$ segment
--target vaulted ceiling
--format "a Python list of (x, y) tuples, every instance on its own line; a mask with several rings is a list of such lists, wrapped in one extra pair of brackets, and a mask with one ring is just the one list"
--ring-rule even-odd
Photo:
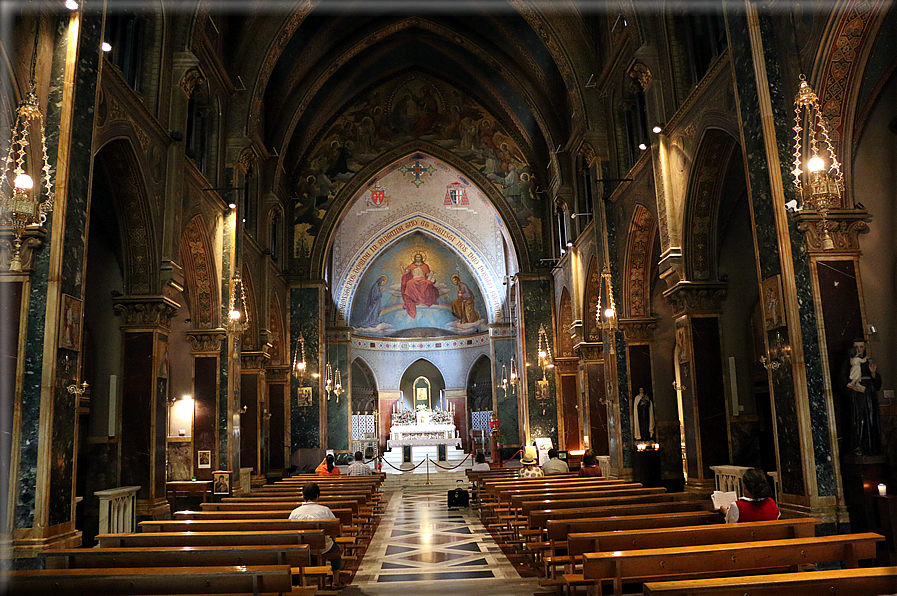
[(232, 79), (239, 75), (247, 88), (246, 107), (250, 130), (245, 131), (282, 156), (280, 164), (289, 181), (321, 133), (363, 95), (386, 80), (404, 73), (417, 72), (446, 81), (480, 103), (499, 120), (502, 128), (511, 132), (533, 166), (547, 166), (554, 146), (566, 144), (576, 121), (569, 114), (583, 113), (578, 92), (584, 81), (575, 81), (576, 63), (588, 58), (584, 23), (568, 2), (553, 2), (553, 8), (570, 8), (563, 19), (550, 19), (524, 3), (467, 0), (387, 3), (364, 0), (325, 0), (318, 2), (259, 2), (252, 13), (230, 16), (226, 46)]

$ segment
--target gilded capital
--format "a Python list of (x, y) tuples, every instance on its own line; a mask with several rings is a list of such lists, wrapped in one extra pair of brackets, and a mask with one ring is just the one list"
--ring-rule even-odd
[(132, 328), (151, 327), (169, 329), (172, 318), (180, 307), (178, 303), (165, 296), (132, 295), (134, 296), (121, 296), (113, 298), (113, 310), (116, 315), (122, 317), (122, 327)]

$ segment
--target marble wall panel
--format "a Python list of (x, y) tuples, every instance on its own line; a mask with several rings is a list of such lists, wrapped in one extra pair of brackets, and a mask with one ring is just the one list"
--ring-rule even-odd
[(291, 376), (289, 400), (291, 416), (291, 452), (301, 449), (320, 448), (321, 442), (319, 418), (321, 414), (319, 398), (320, 383), (309, 376), (314, 373), (323, 374), (323, 366), (319, 359), (319, 336), (321, 332), (320, 305), (320, 290), (317, 286), (305, 288), (290, 288), (290, 337), (293, 342), (301, 333), (305, 340), (305, 351), (307, 367), (307, 373), (301, 385), (305, 387), (311, 387), (311, 399), (309, 405), (299, 405), (297, 398), (300, 381)]
[(193, 444), (194, 448), (193, 461), (198, 461), (197, 451), (212, 451), (212, 468), (194, 468), (194, 474), (198, 480), (212, 480), (212, 469), (220, 469), (215, 459), (217, 430), (216, 422), (216, 393), (218, 382), (218, 357), (195, 357), (194, 364), (194, 411)]
[(256, 474), (262, 473), (258, 468), (258, 443), (259, 439), (258, 426), (258, 373), (241, 373), (241, 406), (247, 409), (240, 415), (241, 463), (242, 467), (254, 468)]
[(558, 425), (557, 390), (555, 369), (546, 369), (545, 378), (548, 382), (547, 392), (548, 398), (541, 403), (537, 398), (537, 386), (536, 381), (542, 379), (543, 375), (537, 364), (538, 360), (539, 332), (540, 326), (544, 326), (552, 352), (556, 349), (553, 328), (551, 280), (520, 280), (521, 311), (525, 336), (524, 342), (526, 362), (530, 363), (525, 374), (529, 417), (530, 437), (551, 437), (553, 444), (558, 445)]
[(349, 385), (348, 344), (340, 343), (327, 346), (328, 359), (336, 376), (336, 370), (339, 369), (344, 393), (338, 397), (333, 393), (326, 401), (327, 421), (327, 449), (348, 450), (350, 442), (349, 432), (350, 418), (349, 405), (350, 400), (347, 390)]
[[(511, 446), (520, 444), (520, 437), (518, 402), (517, 392), (520, 391), (521, 386), (519, 382), (517, 387), (510, 386), (507, 390), (502, 389), (499, 383), (493, 385), (496, 396), (497, 406), (497, 412), (500, 422), (500, 429), (504, 444)], [(496, 367), (494, 374), (496, 379), (501, 379), (501, 364), (509, 365), (511, 358), (516, 356), (516, 339), (503, 339), (493, 338), (494, 363)], [(520, 369), (518, 364), (518, 374), (521, 374)]]

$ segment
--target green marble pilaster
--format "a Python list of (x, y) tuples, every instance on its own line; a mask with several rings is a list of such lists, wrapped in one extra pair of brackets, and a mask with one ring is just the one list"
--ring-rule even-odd
[[(294, 352), (297, 339), (301, 333), (305, 340), (306, 374), (302, 379), (290, 376), (290, 393), (288, 397), (290, 405), (291, 435), (291, 452), (301, 449), (316, 448), (322, 447), (321, 427), (321, 390), (324, 367), (321, 357), (323, 331), (322, 327), (323, 317), (323, 289), (320, 285), (296, 286), (290, 288), (290, 337)], [(311, 387), (311, 396), (309, 405), (300, 404), (297, 398), (300, 387)], [(314, 378), (312, 374), (318, 374), (321, 378)]]
[(543, 379), (543, 372), (538, 365), (539, 331), (540, 326), (544, 326), (553, 356), (556, 350), (552, 305), (552, 279), (539, 276), (528, 276), (518, 275), (518, 303), (520, 307), (522, 342), (525, 361), (530, 366), (524, 366), (523, 381), (526, 391), (527, 426), (524, 430), (525, 437), (530, 441), (537, 437), (550, 437), (554, 445), (558, 445), (558, 425), (557, 390), (555, 368), (546, 369), (544, 376), (548, 382), (547, 391), (548, 399), (541, 404), (537, 398), (537, 380)]
[[(79, 305), (82, 299), (81, 283), (84, 263), (86, 218), (90, 188), (94, 110), (100, 65), (99, 46), (102, 34), (102, 5), (97, 3), (96, 10), (86, 10), (79, 16), (78, 39), (73, 53), (69, 54), (72, 14), (60, 13), (53, 32), (49, 88), (45, 117), (48, 156), (54, 178), (55, 212), (48, 214), (43, 246), (35, 251), (29, 296), (26, 301), (24, 379), (20, 401), (20, 424), (12, 447), (17, 453), (17, 468), (12, 474), (11, 481), (15, 502), (13, 518), (15, 554), (18, 558), (50, 544), (61, 547), (80, 543), (80, 533), (74, 529), (73, 478), (77, 447), (76, 398), (66, 389), (79, 375), (80, 345), (63, 350), (58, 342), (62, 308), (65, 300)], [(66, 81), (66, 68), (73, 67), (74, 80)], [(69, 145), (59, 146), (64, 132), (69, 136)], [(41, 425), (41, 412), (50, 414)], [(47, 483), (39, 483), (38, 478), (47, 478)]]
[(747, 2), (727, 0), (724, 5), (737, 96), (738, 114), (742, 129), (743, 148), (747, 166), (755, 240), (762, 280), (781, 274), (784, 293), (786, 327), (767, 332), (767, 344), (774, 345), (777, 333), (789, 346), (799, 342), (803, 358), (770, 372), (775, 407), (780, 482), (783, 495), (792, 495), (800, 508), (813, 507), (814, 500), (837, 495), (834, 449), (831, 439), (830, 409), (825, 389), (814, 297), (812, 291), (810, 262), (794, 220), (785, 215), (784, 203), (796, 198), (790, 170), (793, 156), (793, 97), (787, 94), (797, 90), (797, 80), (788, 84), (781, 72), (782, 59), (777, 42), (774, 15), (764, 10), (765, 6)]
[[(509, 446), (514, 446), (520, 443), (520, 432), (518, 398), (518, 393), (523, 385), (519, 381), (515, 387), (509, 384), (507, 389), (502, 389), (501, 385), (502, 373), (502, 364), (506, 367), (507, 375), (510, 380), (510, 363), (511, 359), (519, 360), (517, 349), (516, 338), (493, 338), (492, 342), (493, 356), (493, 381), (494, 393), (497, 404), (496, 412), (500, 421), (500, 427), (503, 443)], [(517, 363), (518, 376), (522, 367)]]
[(350, 446), (350, 399), (349, 390), (350, 384), (349, 371), (348, 334), (346, 330), (334, 330), (326, 332), (326, 344), (327, 362), (331, 363), (334, 379), (339, 372), (343, 393), (339, 396), (332, 392), (326, 399), (327, 421), (327, 448), (337, 450), (349, 450)]
[[(620, 471), (631, 470), (634, 445), (632, 437), (631, 402), (626, 355), (626, 343), (624, 334), (617, 330), (605, 334), (604, 348), (605, 378), (610, 398), (608, 406), (608, 428), (609, 450), (612, 467)], [(608, 248), (610, 256), (619, 254), (618, 249), (617, 221), (613, 203), (603, 200), (596, 208), (604, 207)], [(616, 259), (611, 258), (609, 262), (612, 288), (618, 317), (620, 312), (620, 300), (622, 296), (619, 265)], [(603, 304), (609, 303), (606, 295), (602, 297)]]

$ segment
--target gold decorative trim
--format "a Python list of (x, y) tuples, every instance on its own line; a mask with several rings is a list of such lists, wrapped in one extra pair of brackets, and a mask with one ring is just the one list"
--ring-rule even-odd
[[(799, 231), (803, 233), (807, 253), (819, 255), (831, 255), (837, 253), (860, 253), (859, 234), (868, 231), (868, 224), (869, 216), (866, 210), (831, 210), (824, 221), (817, 212), (805, 210), (794, 216)], [(825, 226), (834, 245), (834, 249), (824, 249), (821, 225)]]

